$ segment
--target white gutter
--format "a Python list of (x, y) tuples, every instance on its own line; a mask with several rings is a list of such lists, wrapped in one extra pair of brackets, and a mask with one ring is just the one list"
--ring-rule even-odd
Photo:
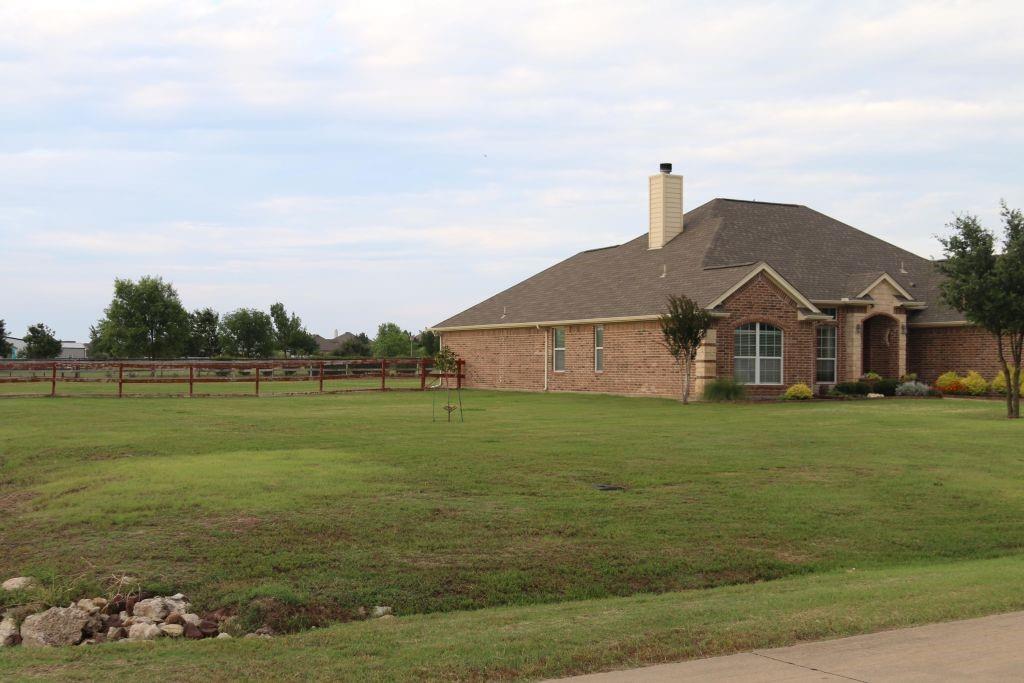
[[(594, 318), (584, 319), (537, 321), (514, 323), (486, 324), (459, 326), (437, 327), (427, 328), (433, 332), (445, 332), (499, 329), (541, 327), (551, 327), (592, 324), (610, 324), (626, 322), (655, 321), (660, 319), (661, 314), (653, 314), (649, 315)], [(725, 318), (731, 315), (726, 312), (707, 309), (713, 318)]]

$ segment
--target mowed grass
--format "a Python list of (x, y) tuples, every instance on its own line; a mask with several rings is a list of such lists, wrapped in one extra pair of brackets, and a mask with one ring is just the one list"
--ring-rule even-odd
[(357, 681), (537, 679), (702, 657), (1024, 608), (1024, 559), (1017, 556), (937, 565), (837, 572), (704, 590), (412, 616), (389, 621), (374, 620), (350, 623), (267, 640), (248, 639), (108, 644), (73, 648), (7, 650), (0, 659), (0, 680), (208, 680)]
[[(755, 588), (770, 603), (772, 587), (833, 577), (837, 597), (852, 568), (884, 581), (928, 565), (945, 592), (945, 567), (992, 567), (966, 561), (1009, 556), (997, 566), (1020, 573), (1024, 507), (1022, 425), (1003, 419), (999, 402), (921, 400), (681, 406), (676, 401), (595, 396), (472, 392), (465, 392), (466, 423), (431, 423), (432, 394), (398, 393), (241, 399), (3, 399), (0, 435), (0, 576), (44, 573), (96, 582), (116, 572), (139, 576), (153, 588), (186, 592), (204, 608), (233, 607), (249, 619), (266, 619), (282, 630), (348, 619), (363, 605), (391, 604), (398, 615), (588, 600), (725, 586), (788, 577), (796, 581), (683, 593), (687, 601)], [(579, 626), (588, 654), (528, 662), (513, 651), (503, 665), (500, 648), (447, 660), (453, 677), (545, 675), (793, 639), (1020, 606), (1019, 591), (978, 571), (976, 606), (953, 613), (939, 591), (891, 612), (853, 609), (837, 632), (827, 623), (801, 630), (769, 629), (770, 640), (722, 635), (747, 596), (713, 619), (699, 652), (683, 648), (670, 619), (646, 644), (636, 629), (648, 603), (617, 603), (630, 614), (614, 626)], [(357, 650), (390, 627), (375, 623), (344, 626), (279, 641), (308, 649), (333, 633)], [(455, 622), (409, 621), (450, 630), (438, 643), (487, 624), (489, 609), (478, 617), (435, 615)], [(556, 636), (535, 634), (537, 651), (559, 647)], [(408, 663), (409, 669), (437, 678), (445, 668)], [(772, 621), (754, 600), (749, 625)], [(618, 627), (627, 646), (609, 651), (606, 641)], [(574, 607), (550, 604), (520, 613), (528, 616)], [(624, 491), (600, 491), (596, 484), (620, 484)], [(174, 661), (178, 644), (157, 651)], [(365, 675), (381, 664), (367, 655)]]

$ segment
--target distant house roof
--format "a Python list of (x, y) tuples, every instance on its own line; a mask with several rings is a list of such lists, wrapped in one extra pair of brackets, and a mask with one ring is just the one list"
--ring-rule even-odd
[(329, 339), (316, 334), (314, 336), (319, 348), (320, 352), (325, 353), (330, 353), (337, 349), (350, 340), (357, 336), (350, 332), (345, 332), (333, 338)]
[(438, 324), (435, 329), (655, 316), (663, 312), (667, 296), (684, 294), (707, 307), (757, 269), (768, 266), (810, 302), (836, 302), (860, 297), (865, 289), (885, 274), (920, 305), (911, 315), (911, 322), (934, 323), (960, 321), (963, 317), (940, 302), (939, 289), (941, 277), (932, 262), (802, 205), (770, 203), (718, 198), (685, 213), (684, 231), (660, 249), (648, 249), (647, 233), (621, 245), (582, 252)]

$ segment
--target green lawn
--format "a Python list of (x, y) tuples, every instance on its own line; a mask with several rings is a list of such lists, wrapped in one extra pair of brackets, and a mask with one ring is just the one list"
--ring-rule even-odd
[[(5, 399), (0, 437), (0, 576), (34, 573), (55, 576), (53, 592), (83, 590), (115, 572), (139, 575), (155, 590), (183, 590), (205, 607), (233, 606), (247, 619), (288, 630), (346, 620), (362, 605), (389, 604), (401, 615), (520, 605), (524, 607), (336, 626), (275, 641), (251, 662), (283, 677), (276, 665), (316, 665), (339, 675), (538, 676), (671, 658), (1024, 606), (1019, 580), (998, 580), (999, 573), (1024, 575), (1022, 425), (1002, 419), (998, 401), (922, 400), (681, 406), (674, 401), (593, 396), (466, 392), (465, 424), (431, 423), (431, 394), (399, 393), (238, 400), (122, 399)], [(161, 644), (152, 667), (174, 669), (183, 657), (196, 658), (197, 671), (231, 677), (258, 649), (251, 643)], [(108, 645), (86, 654), (18, 652), (7, 661), (11, 675), (27, 666), (68, 676), (92, 660), (127, 666), (126, 646)], [(846, 594), (863, 580), (888, 597), (892, 608)], [(596, 602), (570, 602), (744, 584), (787, 577), (786, 581)], [(545, 628), (569, 618), (577, 620), (578, 643)], [(785, 593), (817, 588), (819, 602), (786, 604)], [(709, 621), (681, 624), (678, 605), (686, 603)], [(340, 662), (374, 643), (380, 648), (349, 663)], [(499, 647), (511, 627), (519, 646)], [(909, 591), (896, 586), (927, 586), (927, 575), (937, 590)], [(624, 492), (599, 491), (598, 483), (622, 485)]]

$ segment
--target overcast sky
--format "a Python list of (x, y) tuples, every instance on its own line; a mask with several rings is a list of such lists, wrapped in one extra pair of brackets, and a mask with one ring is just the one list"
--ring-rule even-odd
[(1024, 207), (1024, 3), (1019, 2), (699, 2), (400, 2), (312, 2), (0, 0), (0, 317), (19, 336), (31, 322), (45, 321), (64, 339), (83, 339), (110, 299), (113, 278), (155, 274), (173, 282), (187, 308), (267, 307), (278, 299), (300, 314), (311, 331), (329, 335), (334, 329), (372, 332), (382, 319), (416, 330), (434, 323), (580, 250), (619, 243), (646, 232), (646, 177), (667, 160), (685, 177), (687, 209), (719, 196), (805, 204), (928, 257), (939, 254), (936, 235), (957, 211), (975, 212), (995, 226), (999, 198)]

